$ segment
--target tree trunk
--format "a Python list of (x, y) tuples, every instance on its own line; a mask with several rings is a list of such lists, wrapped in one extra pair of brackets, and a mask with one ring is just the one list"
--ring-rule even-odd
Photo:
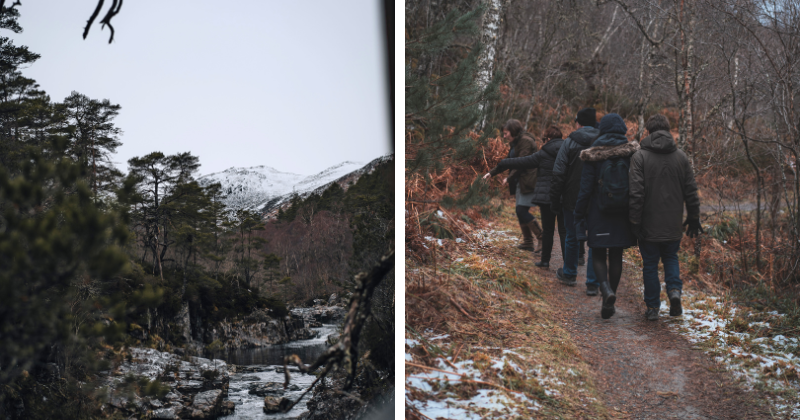
[[(497, 50), (497, 42), (500, 29), (502, 9), (505, 5), (505, 0), (482, 0), (486, 8), (483, 18), (481, 36), (482, 51), (478, 60), (478, 70), (476, 82), (479, 91), (482, 92), (487, 88), (492, 79), (494, 71), (494, 62)], [(486, 122), (487, 104), (485, 100), (480, 102), (479, 107), (479, 121), (476, 129), (479, 131), (483, 129)]]

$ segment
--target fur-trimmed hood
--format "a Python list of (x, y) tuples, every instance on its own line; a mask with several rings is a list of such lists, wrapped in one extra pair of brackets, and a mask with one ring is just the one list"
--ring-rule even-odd
[(614, 157), (628, 157), (633, 155), (640, 147), (639, 143), (635, 141), (628, 142), (618, 145), (610, 146), (595, 146), (581, 151), (580, 158), (583, 161), (602, 161)]

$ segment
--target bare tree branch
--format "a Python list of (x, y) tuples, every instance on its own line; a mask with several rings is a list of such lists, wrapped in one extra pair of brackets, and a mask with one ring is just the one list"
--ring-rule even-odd
[(107, 24), (111, 32), (109, 44), (113, 41), (114, 37), (114, 29), (111, 23), (111, 19), (118, 14), (122, 6), (123, 0), (113, 0), (114, 2), (101, 22), (101, 28)]
[(105, 0), (98, 0), (98, 3), (93, 13), (90, 17), (84, 30), (83, 35), (83, 40), (84, 38), (85, 40), (88, 35), (91, 26), (94, 21), (99, 13), (103, 5), (104, 1)]
[[(293, 354), (284, 358), (285, 387), (289, 385), (290, 379), (288, 364), (296, 365), (302, 373), (309, 373), (324, 365), (324, 369), (317, 379), (303, 395), (312, 389), (314, 385), (331, 371), (339, 367), (344, 367), (347, 377), (344, 390), (349, 390), (355, 377), (358, 358), (358, 346), (360, 333), (370, 313), (371, 297), (375, 289), (394, 266), (394, 251), (381, 258), (381, 262), (374, 266), (369, 273), (361, 272), (355, 276), (357, 287), (350, 301), (350, 308), (344, 322), (344, 328), (341, 338), (337, 343), (330, 347), (311, 365), (305, 365), (299, 356)], [(302, 396), (284, 411), (288, 411), (301, 400)]]

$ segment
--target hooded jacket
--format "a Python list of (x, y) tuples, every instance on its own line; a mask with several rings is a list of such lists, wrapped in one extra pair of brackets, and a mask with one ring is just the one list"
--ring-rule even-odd
[(550, 190), (552, 175), (552, 171), (555, 160), (564, 141), (563, 139), (551, 139), (537, 152), (532, 155), (525, 157), (504, 159), (498, 164), (498, 168), (527, 169), (537, 168), (538, 172), (538, 177), (534, 191), (534, 195), (531, 202), (540, 205), (550, 205)]
[(564, 211), (573, 212), (580, 187), (580, 182), (583, 165), (583, 161), (578, 158), (580, 152), (591, 146), (600, 133), (598, 128), (590, 126), (584, 126), (569, 135), (562, 146), (554, 164), (550, 192), (550, 203), (561, 203)]
[[(508, 175), (508, 180), (510, 188), (510, 192), (513, 196), (516, 192), (510, 187), (514, 185), (521, 190), (521, 194), (528, 194), (534, 191), (537, 181), (538, 170), (534, 169), (520, 169), (518, 170), (511, 170)], [(529, 132), (524, 132), (509, 143), (511, 148), (508, 156), (509, 158), (530, 156), (538, 150), (535, 139)], [(489, 172), (493, 176), (505, 171), (497, 166)]]
[(649, 242), (668, 242), (681, 240), (683, 233), (682, 217), (685, 202), (688, 219), (699, 219), (699, 199), (692, 168), (684, 152), (678, 149), (672, 136), (668, 131), (657, 131), (642, 140), (641, 148), (632, 156), (629, 177), (630, 201), (629, 199), (630, 221), (635, 224), (641, 224), (644, 239)]
[(630, 158), (639, 148), (639, 142), (628, 142), (626, 135), (627, 128), (619, 114), (608, 114), (602, 119), (599, 127), (601, 134), (593, 143), (592, 147), (584, 150), (580, 154), (580, 158), (584, 163), (581, 178), (580, 188), (577, 199), (574, 212), (576, 224), (585, 219), (588, 232), (588, 246), (592, 248), (626, 248), (636, 245), (636, 239), (630, 229), (628, 212), (610, 215), (601, 213), (597, 198), (600, 169), (606, 160), (617, 157), (625, 159), (630, 163)]

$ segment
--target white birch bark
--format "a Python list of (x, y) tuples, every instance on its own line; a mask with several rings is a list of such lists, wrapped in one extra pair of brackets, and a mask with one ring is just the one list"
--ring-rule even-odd
[[(483, 18), (481, 34), (481, 41), (483, 46), (483, 50), (478, 60), (478, 70), (476, 80), (477, 86), (480, 92), (484, 91), (492, 79), (494, 71), (494, 62), (497, 50), (497, 42), (500, 30), (502, 9), (505, 5), (505, 0), (483, 0), (486, 8)], [(486, 101), (481, 101), (479, 105), (479, 111), (480, 115), (477, 130), (483, 129), (486, 119)]]

